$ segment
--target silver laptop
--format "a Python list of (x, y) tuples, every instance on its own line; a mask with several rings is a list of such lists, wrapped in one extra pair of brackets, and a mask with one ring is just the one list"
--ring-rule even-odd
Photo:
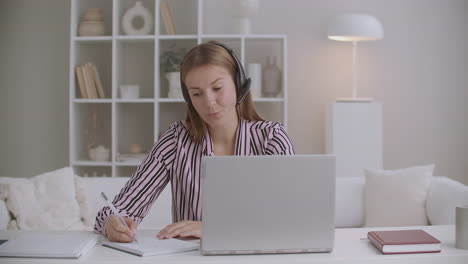
[[(5, 242), (0, 245), (0, 257), (20, 257), (43, 258), (78, 258), (86, 254), (95, 246), (99, 239), (99, 236), (90, 232), (66, 231), (25, 231), (23, 232), (19, 232), (18, 236)], [(2, 263), (1, 258), (0, 263)]]
[(335, 155), (297, 155), (295, 156), (223, 156), (203, 157), (201, 166), (203, 213), (201, 249), (203, 255), (249, 254), (328, 252), (332, 250), (334, 242), (335, 170)]

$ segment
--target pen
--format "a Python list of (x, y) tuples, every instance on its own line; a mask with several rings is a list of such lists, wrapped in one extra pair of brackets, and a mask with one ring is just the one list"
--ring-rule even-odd
[[(116, 208), (114, 206), (108, 199), (105, 193), (103, 192), (101, 192), (101, 195), (102, 197), (106, 202), (110, 208), (113, 214), (116, 215), (124, 226), (131, 230), (130, 228), (124, 220), (118, 213)], [(137, 242), (136, 234), (134, 234), (134, 241)]]

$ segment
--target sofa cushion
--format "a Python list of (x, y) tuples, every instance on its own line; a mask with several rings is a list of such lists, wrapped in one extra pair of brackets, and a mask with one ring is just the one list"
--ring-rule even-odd
[(468, 206), (468, 186), (446, 177), (435, 177), (432, 181), (428, 192), (426, 204), (427, 210), (427, 215), (429, 220), (432, 225), (451, 225), (455, 224), (455, 211), (457, 206)]
[(8, 209), (15, 218), (9, 223), (9, 227), (25, 230), (83, 230), (84, 226), (81, 220), (80, 209), (75, 197), (74, 177), (73, 170), (69, 167), (57, 170), (38, 175), (32, 178), (10, 178), (9, 182), (1, 184), (2, 199), (4, 198)]
[(433, 173), (434, 165), (415, 167), (397, 170), (379, 170), (365, 169), (366, 178), (365, 197), (365, 208), (366, 212), (365, 225), (370, 227), (383, 226), (403, 226), (424, 225), (428, 224), (426, 213), (425, 204), (427, 193)]
[(7, 229), (8, 223), (9, 223), (11, 219), (10, 218), (9, 211), (8, 211), (4, 200), (0, 200), (0, 230), (3, 230)]
[(365, 181), (364, 177), (336, 177), (336, 190), (335, 213), (335, 227), (341, 228), (352, 227), (362, 227), (364, 224), (364, 191)]

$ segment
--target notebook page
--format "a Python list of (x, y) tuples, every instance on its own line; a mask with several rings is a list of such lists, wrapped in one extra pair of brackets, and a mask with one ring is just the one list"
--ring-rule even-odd
[(105, 241), (104, 240), (103, 245), (130, 253), (142, 256), (149, 256), (172, 253), (190, 251), (199, 249), (199, 244), (195, 242), (191, 241), (184, 241), (176, 239), (167, 239), (161, 240), (155, 237), (139, 237), (138, 242), (126, 243), (120, 243)]

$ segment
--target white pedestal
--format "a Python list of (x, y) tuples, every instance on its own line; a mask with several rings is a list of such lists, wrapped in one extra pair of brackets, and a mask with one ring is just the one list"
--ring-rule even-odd
[(383, 161), (382, 133), (382, 104), (378, 102), (337, 102), (330, 105), (327, 110), (326, 127), (326, 154), (336, 154), (336, 177), (349, 177), (364, 176), (363, 168), (374, 168), (381, 169)]

